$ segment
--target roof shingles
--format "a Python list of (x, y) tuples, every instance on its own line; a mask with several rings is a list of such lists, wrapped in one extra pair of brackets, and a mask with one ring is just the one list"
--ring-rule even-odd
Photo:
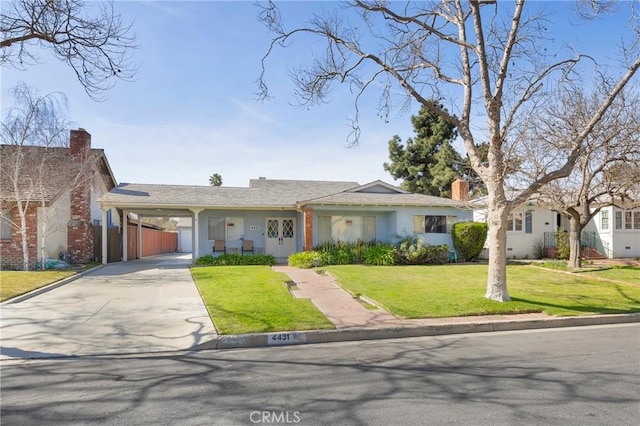
[(349, 190), (360, 186), (354, 182), (251, 179), (249, 188), (229, 187), (139, 184), (122, 183), (99, 199), (102, 204), (126, 207), (174, 207), (187, 208), (192, 207), (215, 208), (295, 208), (308, 205), (417, 206), (462, 207), (462, 203), (450, 199), (410, 193), (381, 193), (353, 192)]

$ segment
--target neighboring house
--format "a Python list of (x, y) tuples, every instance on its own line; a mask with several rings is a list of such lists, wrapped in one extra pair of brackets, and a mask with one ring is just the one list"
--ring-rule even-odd
[[(93, 225), (99, 225), (103, 214), (95, 201), (117, 185), (103, 149), (91, 149), (91, 136), (83, 129), (70, 131), (70, 144), (68, 148), (6, 145), (0, 145), (1, 164), (0, 169), (0, 263), (6, 267), (21, 267), (23, 261), (22, 242), (17, 202), (21, 201), (26, 208), (26, 231), (28, 244), (29, 262), (32, 266), (40, 259), (43, 247), (47, 258), (58, 258), (62, 254), (71, 262), (85, 262), (94, 258), (94, 236)], [(17, 197), (10, 175), (17, 161), (21, 162), (19, 177), (19, 193)], [(113, 209), (106, 212), (107, 221), (106, 226), (117, 225), (119, 221), (117, 210)]]
[(469, 189), (464, 181), (456, 181), (453, 190), (456, 200), (410, 193), (381, 181), (360, 185), (354, 182), (275, 180), (261, 178), (251, 180), (248, 188), (200, 186), (156, 185), (140, 184), (121, 184), (100, 198), (99, 202), (103, 209), (118, 208), (126, 213), (135, 212), (141, 215), (161, 215), (169, 217), (187, 217), (193, 220), (192, 235), (193, 259), (212, 252), (215, 240), (224, 240), (227, 253), (241, 253), (244, 239), (253, 241), (254, 253), (269, 253), (281, 260), (298, 251), (309, 250), (314, 246), (327, 241), (349, 241), (364, 240), (393, 241), (399, 237), (417, 234), (425, 243), (434, 245), (447, 244), (452, 247), (451, 226), (454, 222), (471, 220), (472, 214), (465, 201)]
[(624, 209), (612, 206), (608, 206), (602, 208), (587, 225), (584, 231), (592, 233), (595, 237), (595, 249), (609, 258), (621, 258), (640, 257), (640, 208), (630, 209)]
[(191, 218), (180, 217), (176, 219), (176, 227), (178, 235), (178, 252), (183, 253), (193, 253), (192, 222)]
[[(640, 209), (622, 209), (611, 206), (603, 208), (587, 225), (582, 231), (581, 240), (583, 253), (592, 258), (605, 257), (609, 258), (620, 257), (640, 257)], [(553, 257), (556, 241), (555, 235), (557, 231), (568, 232), (570, 228), (569, 218), (559, 213), (538, 207), (534, 196), (527, 202), (514, 209), (509, 216), (507, 234), (507, 257), (512, 258), (537, 258), (540, 247), (545, 250), (545, 256)], [(473, 221), (486, 221), (486, 209), (483, 205), (485, 197), (472, 201), (476, 207), (473, 212)], [(485, 258), (489, 253), (484, 253)]]
[[(549, 246), (549, 237), (558, 229), (569, 229), (568, 219), (560, 214), (538, 207), (534, 198), (514, 209), (509, 215), (507, 225), (507, 258), (537, 258), (539, 249)], [(486, 222), (487, 212), (485, 205), (486, 201), (486, 196), (471, 201), (476, 207), (473, 211), (473, 220), (479, 222)], [(483, 257), (488, 258), (488, 241), (485, 245)]]

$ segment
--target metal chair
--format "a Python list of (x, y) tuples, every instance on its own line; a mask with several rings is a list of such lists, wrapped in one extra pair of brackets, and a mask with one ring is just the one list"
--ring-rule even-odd
[(250, 252), (252, 255), (254, 252), (253, 240), (243, 240), (242, 245), (241, 252), (244, 256), (245, 252)]
[(226, 254), (226, 249), (225, 240), (215, 240), (214, 242), (213, 253), (221, 253)]

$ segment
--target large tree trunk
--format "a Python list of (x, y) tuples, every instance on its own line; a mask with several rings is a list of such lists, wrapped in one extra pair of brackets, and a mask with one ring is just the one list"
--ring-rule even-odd
[(485, 295), (486, 298), (497, 301), (509, 301), (510, 299), (507, 288), (506, 267), (507, 260), (506, 255), (507, 236), (506, 233), (508, 216), (509, 212), (507, 208), (503, 192), (496, 195), (496, 188), (489, 189), (488, 200), (488, 212), (487, 221), (489, 225), (488, 238), (489, 236), (489, 258), (487, 288)]
[(581, 258), (580, 254), (581, 248), (581, 235), (582, 227), (579, 220), (572, 216), (570, 216), (570, 230), (569, 235), (570, 253), (569, 258), (568, 267), (573, 268), (581, 268)]

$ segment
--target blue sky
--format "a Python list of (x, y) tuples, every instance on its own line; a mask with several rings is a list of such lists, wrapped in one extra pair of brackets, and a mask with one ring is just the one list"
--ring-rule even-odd
[[(133, 20), (140, 48), (134, 52), (134, 59), (140, 66), (134, 82), (118, 82), (101, 103), (89, 99), (70, 69), (44, 52), (40, 55), (41, 63), (24, 71), (2, 69), (2, 111), (10, 104), (5, 92), (20, 80), (34, 87), (42, 94), (57, 91), (65, 92), (69, 100), (71, 120), (91, 133), (93, 146), (105, 150), (118, 182), (207, 185), (211, 173), (222, 174), (224, 186), (247, 186), (249, 178), (354, 180), (363, 183), (378, 179), (397, 184), (381, 165), (388, 160), (387, 142), (396, 133), (404, 139), (412, 135), (409, 113), (395, 112), (386, 123), (377, 116), (374, 96), (361, 112), (362, 135), (358, 147), (346, 148), (346, 138), (350, 131), (349, 117), (354, 116), (353, 99), (347, 87), (338, 87), (327, 104), (307, 109), (293, 107), (293, 86), (287, 75), (287, 67), (303, 64), (299, 60), (315, 45), (295, 44), (289, 49), (277, 51), (268, 64), (268, 80), (274, 99), (264, 102), (257, 101), (256, 95), (261, 56), (266, 52), (271, 36), (256, 18), (258, 10), (251, 1), (219, 2), (214, 1), (180, 2), (117, 1), (115, 7), (125, 21)], [(561, 40), (603, 58), (620, 36), (618, 30), (626, 25), (624, 16), (613, 17), (588, 27), (577, 25), (568, 8), (557, 2), (548, 3), (557, 12), (551, 24)], [(288, 2), (283, 5), (286, 20), (305, 19), (313, 11), (336, 6), (334, 2)]]

